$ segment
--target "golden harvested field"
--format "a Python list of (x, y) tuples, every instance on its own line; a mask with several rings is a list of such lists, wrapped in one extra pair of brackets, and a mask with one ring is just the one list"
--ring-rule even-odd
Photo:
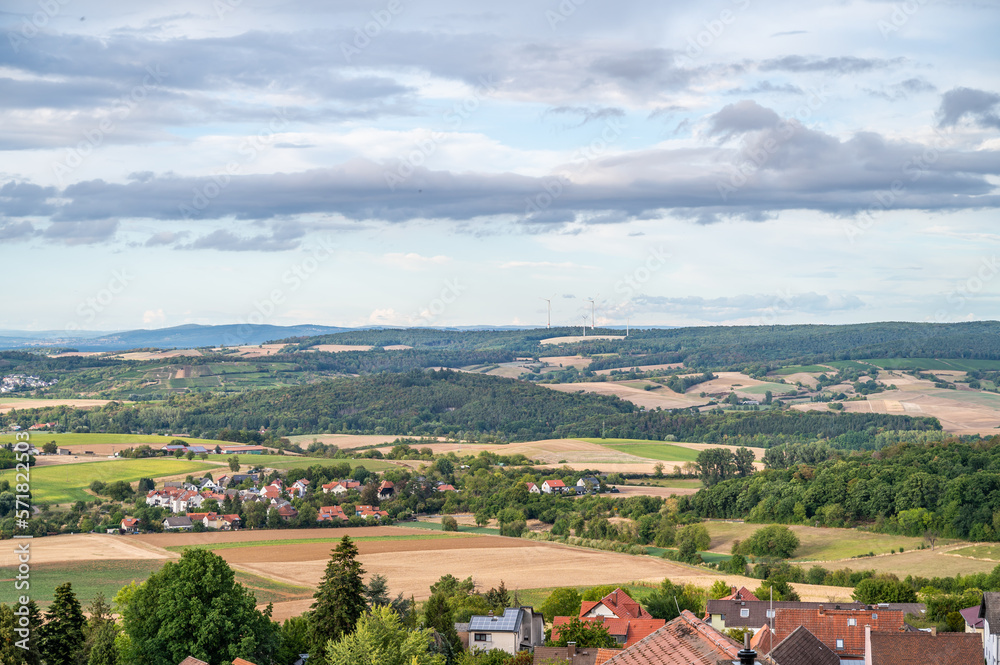
[(625, 368), (596, 370), (594, 373), (598, 375), (609, 375), (613, 372), (618, 371), (627, 371), (633, 367), (642, 372), (665, 370), (683, 367), (683, 363), (669, 363), (665, 364), (643, 365), (632, 366)]
[(818, 383), (819, 373), (794, 373), (796, 374), (787, 375), (783, 377), (787, 383), (792, 384), (799, 383), (811, 389), (815, 389)]
[[(353, 538), (362, 537), (376, 537), (418, 535), (427, 535), (428, 530), (393, 526), (376, 526), (329, 529), (245, 530), (222, 532), (144, 534), (127, 538), (155, 548), (190, 545), (210, 545), (215, 543), (250, 542), (265, 540), (284, 540), (330, 538), (333, 543), (346, 535)], [(261, 548), (253, 548), (254, 551)]]
[[(0, 398), (0, 413), (4, 413), (14, 409), (42, 408), (54, 406), (69, 406), (83, 408), (99, 407), (106, 404), (111, 400), (93, 399), (44, 399), (22, 398)], [(32, 436), (43, 436), (44, 432), (33, 433)]]
[(353, 351), (367, 351), (371, 349), (372, 345), (351, 345), (329, 344), (322, 344), (310, 347), (309, 350), (335, 353)]
[(324, 444), (332, 444), (343, 450), (351, 449), (380, 444), (388, 444), (402, 437), (398, 435), (351, 435), (329, 434), (318, 434), (316, 435), (299, 435), (289, 437), (290, 441), (303, 448), (307, 448), (314, 440)]
[[(378, 573), (387, 576), (392, 594), (400, 593), (421, 600), (429, 598), (429, 587), (445, 574), (451, 574), (461, 579), (471, 576), (480, 589), (489, 589), (503, 581), (509, 590), (544, 587), (594, 585), (619, 581), (624, 570), (630, 579), (657, 582), (668, 576), (672, 581), (708, 587), (715, 579), (724, 578), (734, 584), (756, 587), (760, 582), (738, 576), (720, 575), (711, 571), (652, 557), (640, 557), (567, 546), (561, 544), (490, 536), (473, 536), (454, 540), (399, 541), (411, 545), (411, 549), (366, 553), (363, 549), (359, 559), (368, 574)], [(325, 571), (326, 558), (313, 561), (264, 561), (259, 558), (243, 563), (229, 558), (230, 554), (255, 552), (263, 548), (219, 551), (241, 569), (284, 582), (314, 588)], [(845, 601), (851, 590), (807, 585), (795, 585), (804, 599), (824, 600), (840, 594)], [(304, 612), (312, 602), (307, 600), (275, 604), (275, 618), (280, 620)], [(504, 540), (509, 544), (497, 547)]]
[(138, 360), (142, 361), (151, 360), (167, 359), (179, 357), (197, 357), (203, 355), (201, 351), (194, 349), (175, 350), (150, 352), (132, 352), (117, 354), (117, 357), (127, 360)]
[[(31, 539), (31, 564), (130, 559), (166, 559), (176, 555), (150, 547), (134, 537), (119, 536), (102, 534), (70, 534)], [(11, 546), (0, 548), (0, 567), (14, 566), (18, 563), (13, 544)]]
[[(879, 556), (868, 558), (835, 560), (822, 563), (824, 567), (831, 570), (845, 568), (856, 570), (870, 570), (895, 573), (901, 578), (910, 575), (928, 577), (964, 575), (972, 573), (991, 572), (998, 562), (965, 557), (948, 553), (948, 548), (939, 547), (933, 551), (929, 549), (907, 551), (901, 554)], [(967, 542), (954, 547), (960, 548), (967, 547)], [(808, 567), (813, 564), (801, 564)]]
[(613, 498), (635, 496), (647, 496), (667, 498), (673, 495), (679, 496), (696, 494), (698, 487), (676, 487), (672, 488), (668, 487), (648, 486), (618, 485), (616, 487), (620, 492), (616, 494), (604, 494), (605, 497)]
[(708, 400), (698, 397), (697, 393), (684, 395), (678, 394), (666, 387), (653, 391), (648, 391), (628, 386), (621, 383), (606, 382), (590, 383), (547, 384), (538, 384), (544, 387), (563, 392), (586, 392), (607, 395), (613, 395), (648, 409), (659, 407), (666, 409), (684, 408), (706, 404)]
[(543, 371), (550, 371), (556, 369), (562, 369), (570, 367), (576, 367), (581, 370), (586, 367), (592, 362), (592, 358), (583, 357), (578, 355), (572, 356), (562, 356), (542, 357), (538, 360), (547, 364), (548, 368)]
[[(900, 389), (870, 395), (866, 401), (844, 401), (844, 410), (850, 412), (865, 412), (936, 417), (946, 432), (957, 434), (975, 434), (990, 435), (997, 434), (1000, 426), (1000, 395), (977, 391), (936, 389), (930, 382), (918, 380), (906, 382), (898, 377), (884, 378), (885, 383), (895, 384)], [(821, 410), (829, 408), (823, 403), (809, 403), (792, 406), (798, 410)]]

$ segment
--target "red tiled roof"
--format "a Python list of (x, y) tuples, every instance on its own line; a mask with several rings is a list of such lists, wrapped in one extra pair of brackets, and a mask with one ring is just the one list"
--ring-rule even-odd
[(983, 646), (981, 636), (977, 633), (944, 633), (936, 635), (922, 632), (872, 632), (870, 636), (871, 659), (872, 665), (964, 665), (983, 662)]
[(236, 658), (232, 661), (232, 665), (255, 665), (255, 664), (251, 662), (241, 658)]
[(207, 512), (197, 513), (190, 513), (190, 512), (186, 515), (193, 521), (200, 521), (211, 514)]
[(652, 619), (649, 613), (642, 609), (640, 605), (623, 591), (619, 588), (604, 597), (599, 601), (582, 603), (580, 614), (581, 618), (598, 605), (602, 604), (618, 618)]
[[(578, 620), (603, 624), (611, 636), (625, 636), (624, 646), (628, 647), (643, 639), (665, 625), (665, 620), (650, 618), (642, 619), (600, 617), (585, 617)], [(571, 617), (559, 616), (553, 618), (553, 639), (558, 639), (559, 628), (571, 621)]]
[(751, 638), (750, 646), (759, 654), (764, 655), (769, 654), (775, 643), (770, 627), (765, 625)]
[(754, 594), (745, 587), (740, 587), (738, 590), (736, 587), (732, 587), (732, 592), (731, 594), (720, 599), (721, 600), (739, 600), (761, 601)]
[(647, 637), (607, 661), (607, 665), (715, 665), (720, 661), (736, 661), (740, 645), (700, 620), (688, 610), (684, 610), (681, 615)]
[[(850, 609), (804, 609), (780, 608), (776, 610), (775, 625), (775, 639), (780, 642), (797, 628), (803, 626), (824, 644), (842, 658), (849, 656), (864, 657), (865, 649), (865, 626), (870, 624), (873, 632), (898, 632), (903, 629), (904, 613), (900, 610), (874, 609), (870, 610)], [(843, 647), (837, 648), (837, 639), (843, 640)], [(855, 620), (855, 625), (848, 625), (851, 619)]]
[(550, 487), (565, 487), (565, 483), (559, 479), (553, 479), (551, 480), (547, 480), (542, 483), (546, 484)]
[(209, 665), (203, 661), (202, 661), (191, 656), (189, 656), (179, 663), (179, 665)]
[(613, 657), (622, 653), (619, 649), (599, 648), (596, 655), (595, 665), (602, 665)]

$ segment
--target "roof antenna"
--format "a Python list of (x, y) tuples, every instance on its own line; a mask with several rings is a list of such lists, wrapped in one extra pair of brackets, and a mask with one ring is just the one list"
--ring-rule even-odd
[(673, 599), (675, 603), (675, 607), (677, 608), (678, 616), (680, 616), (681, 615), (681, 611), (679, 607), (679, 605), (676, 599), (676, 596), (673, 596)]

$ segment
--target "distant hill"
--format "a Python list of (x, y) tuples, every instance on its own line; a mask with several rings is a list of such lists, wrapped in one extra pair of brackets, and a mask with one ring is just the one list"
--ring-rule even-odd
[(88, 332), (55, 334), (51, 331), (36, 333), (25, 331), (0, 331), (0, 349), (17, 349), (39, 347), (75, 348), (80, 351), (118, 351), (140, 348), (197, 348), (201, 347), (255, 345), (282, 338), (326, 335), (348, 330), (344, 328), (314, 325), (282, 326), (241, 324), (219, 325), (201, 325), (189, 324), (174, 327), (150, 330), (136, 330), (97, 334)]

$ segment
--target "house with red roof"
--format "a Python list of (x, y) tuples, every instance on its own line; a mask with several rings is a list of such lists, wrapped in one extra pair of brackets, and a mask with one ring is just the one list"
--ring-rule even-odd
[(632, 646), (625, 649), (605, 662), (605, 665), (714, 665), (718, 663), (739, 663), (740, 644), (719, 632), (687, 610), (683, 610), (680, 616), (667, 623)]
[[(640, 641), (665, 625), (665, 620), (654, 618), (633, 599), (619, 588), (597, 601), (583, 601), (579, 615), (580, 620), (603, 624), (618, 643), (628, 647)], [(553, 639), (558, 639), (559, 628), (571, 621), (571, 617), (553, 617)]]
[(560, 493), (566, 490), (566, 485), (561, 479), (551, 479), (543, 481), (541, 488), (542, 493), (550, 494), (555, 493)]
[(395, 487), (393, 481), (383, 480), (380, 484), (378, 490), (378, 498), (381, 500), (386, 500), (395, 496)]
[(779, 643), (800, 627), (804, 627), (842, 660), (864, 660), (866, 655), (866, 629), (876, 632), (902, 632), (904, 622), (904, 611), (876, 607), (857, 609), (832, 609), (822, 606), (814, 609), (781, 608), (776, 610), (774, 640)]
[(130, 534), (135, 534), (139, 533), (139, 528), (140, 520), (137, 518), (125, 516), (122, 520), (120, 526), (121, 533), (122, 532)]
[(356, 516), (364, 518), (372, 518), (379, 520), (384, 517), (388, 517), (388, 511), (382, 510), (370, 505), (360, 505), (356, 507)]
[(738, 587), (732, 586), (731, 588), (732, 592), (728, 595), (718, 600), (721, 600), (761, 601), (753, 593), (744, 586)]
[(536, 484), (531, 482), (527, 482), (526, 485), (528, 489), (529, 493), (541, 494), (540, 488)]
[(319, 509), (317, 520), (319, 522), (331, 522), (335, 520), (346, 521), (350, 518), (344, 513), (342, 507), (338, 505), (334, 505), (332, 506), (324, 506)]

